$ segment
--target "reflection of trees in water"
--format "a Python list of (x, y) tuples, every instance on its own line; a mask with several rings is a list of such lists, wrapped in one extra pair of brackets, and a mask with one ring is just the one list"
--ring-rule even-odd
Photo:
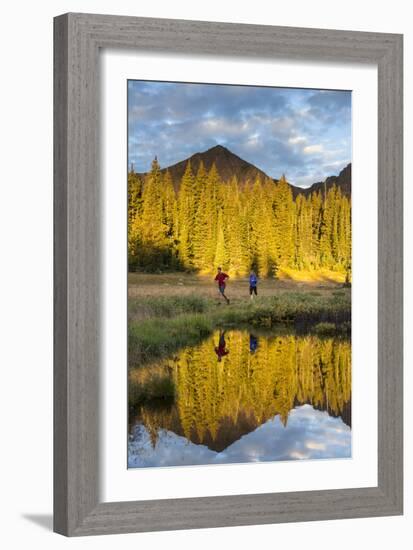
[(139, 418), (152, 434), (152, 441), (155, 442), (158, 429), (167, 429), (184, 436), (197, 444), (201, 443), (219, 452), (241, 437), (276, 415), (287, 425), (289, 411), (298, 405), (309, 403), (317, 410), (326, 410), (333, 416), (340, 416), (350, 426), (351, 372), (351, 342), (332, 338), (322, 339), (312, 336), (301, 337), (289, 336), (258, 337), (258, 344), (254, 353), (250, 353), (250, 336), (247, 332), (233, 331), (225, 334), (226, 346), (230, 353), (218, 363), (215, 348), (219, 333), (196, 347), (181, 351), (175, 358), (165, 362), (176, 389), (175, 402), (162, 408), (147, 404), (140, 407)]

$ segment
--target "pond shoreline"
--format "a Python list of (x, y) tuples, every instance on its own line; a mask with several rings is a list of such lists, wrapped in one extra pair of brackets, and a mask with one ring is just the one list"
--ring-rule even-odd
[(167, 356), (183, 347), (197, 344), (212, 333), (214, 329), (236, 328), (267, 329), (282, 328), (293, 333), (303, 334), (307, 333), (322, 336), (334, 336), (349, 337), (351, 332), (351, 293), (344, 291), (339, 291), (326, 297), (315, 292), (297, 293), (290, 293), (227, 305), (223, 304), (218, 305), (216, 301), (199, 296), (153, 297), (130, 300), (128, 326), (128, 368), (136, 367), (154, 359)]

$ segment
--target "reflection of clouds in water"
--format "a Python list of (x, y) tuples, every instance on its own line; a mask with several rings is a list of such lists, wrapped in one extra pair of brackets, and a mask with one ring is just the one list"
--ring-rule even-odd
[(258, 427), (255, 431), (244, 436), (220, 453), (212, 451), (203, 445), (195, 445), (185, 438), (162, 429), (159, 433), (155, 448), (153, 450), (148, 431), (141, 425), (136, 427), (129, 441), (128, 467), (139, 467), (211, 464), (236, 463), (285, 460), (340, 458), (351, 458), (351, 429), (339, 418), (330, 417), (327, 412), (317, 411), (309, 405), (304, 405), (290, 411), (287, 427), (283, 426), (278, 416)]
[(308, 449), (319, 450), (325, 450), (326, 447), (324, 443), (311, 442), (311, 441), (307, 443), (306, 446)]

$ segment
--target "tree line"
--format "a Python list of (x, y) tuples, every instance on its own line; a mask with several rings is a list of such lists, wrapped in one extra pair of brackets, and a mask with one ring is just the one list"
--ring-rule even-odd
[(128, 175), (128, 269), (149, 271), (180, 270), (208, 273), (221, 266), (232, 275), (245, 275), (252, 268), (262, 277), (275, 276), (280, 268), (317, 270), (322, 268), (351, 273), (351, 200), (342, 194), (339, 187), (333, 186), (326, 193), (314, 192), (306, 196), (299, 194), (294, 199), (291, 188), (283, 175), (277, 183), (270, 179), (258, 180), (240, 186), (235, 176), (224, 184), (214, 164), (208, 172), (202, 163), (195, 174), (189, 160), (177, 192), (168, 171), (162, 172), (155, 157), (150, 173), (143, 177), (132, 171)]

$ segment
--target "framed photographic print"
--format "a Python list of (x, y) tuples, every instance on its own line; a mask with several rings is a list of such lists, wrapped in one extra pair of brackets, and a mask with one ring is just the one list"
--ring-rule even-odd
[(69, 536), (402, 514), (402, 39), (399, 35), (66, 13), (55, 21), (55, 530)]

